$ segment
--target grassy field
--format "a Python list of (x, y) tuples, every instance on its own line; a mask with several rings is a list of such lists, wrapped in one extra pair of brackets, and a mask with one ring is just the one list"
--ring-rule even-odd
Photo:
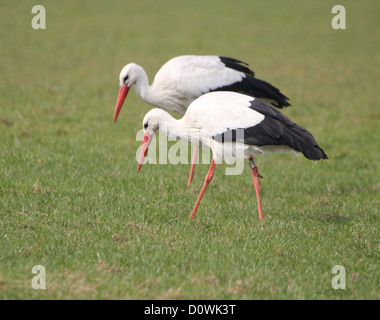
[[(333, 1), (174, 1), (39, 1), (47, 10), (47, 30), (34, 30), (31, 26), (33, 1), (0, 1), (0, 299), (368, 299), (380, 299), (379, 236), (380, 90), (379, 1), (339, 1), (347, 11), (347, 30), (333, 30), (331, 26)], [(117, 123), (112, 123), (120, 70), (127, 63), (136, 62), (145, 68), (151, 80), (160, 66), (170, 58), (182, 54), (214, 54), (234, 57), (248, 62), (257, 75), (279, 87), (291, 99), (292, 107), (283, 111), (293, 120), (311, 131), (330, 159), (319, 163), (290, 155), (270, 155), (257, 157), (262, 176), (262, 197), (265, 222), (259, 222), (255, 195), (248, 165), (241, 176), (224, 176), (224, 166), (219, 166), (194, 220), (187, 220), (209, 166), (197, 165), (193, 186), (186, 187), (189, 165), (147, 165), (137, 174), (136, 150), (141, 144), (135, 139), (144, 115), (151, 108), (131, 90)], [(346, 290), (334, 290), (331, 285), (334, 265), (343, 265), (346, 271)], [(31, 289), (34, 264), (46, 267), (46, 290)]]

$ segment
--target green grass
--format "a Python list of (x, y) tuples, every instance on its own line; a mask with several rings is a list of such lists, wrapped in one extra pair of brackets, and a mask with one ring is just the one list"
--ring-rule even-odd
[[(379, 26), (380, 3), (376, 1), (339, 1), (347, 10), (347, 30), (335, 31), (331, 27), (333, 1), (191, 1), (138, 1), (57, 2), (43, 1), (47, 11), (47, 30), (31, 29), (31, 9), (35, 1), (0, 1), (0, 299), (380, 299), (379, 246), (379, 165), (380, 161)], [(234, 57), (248, 62), (260, 77), (276, 85), (291, 98), (292, 107), (283, 111), (295, 121), (310, 130), (329, 157), (329, 161), (315, 162), (290, 155), (269, 155), (256, 158), (260, 171), (265, 178), (262, 182), (262, 197), (265, 222), (259, 222), (255, 196), (248, 165), (241, 176), (224, 176), (224, 166), (219, 166), (194, 220), (187, 220), (209, 166), (197, 165), (193, 187), (186, 188), (189, 165), (146, 165), (138, 175), (135, 152), (140, 144), (135, 138), (144, 115), (151, 107), (139, 99), (133, 90), (129, 95), (116, 125), (111, 122), (118, 89), (118, 73), (126, 63), (135, 62), (144, 66), (151, 80), (164, 61), (181, 54), (214, 54)], [(346, 290), (334, 290), (331, 285), (333, 265), (344, 265), (347, 275)], [(31, 285), (33, 265), (46, 266), (46, 290), (32, 290)]]

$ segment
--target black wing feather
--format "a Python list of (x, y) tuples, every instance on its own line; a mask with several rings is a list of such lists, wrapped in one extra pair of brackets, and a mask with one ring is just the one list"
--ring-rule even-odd
[(232, 91), (252, 96), (261, 99), (266, 99), (270, 100), (270, 103), (276, 107), (279, 108), (290, 106), (290, 103), (288, 102), (289, 98), (282, 94), (279, 89), (275, 87), (269, 83), (263, 80), (256, 78), (254, 72), (248, 68), (248, 64), (242, 61), (231, 58), (225, 57), (219, 57), (222, 63), (227, 67), (245, 74), (245, 78), (240, 81), (230, 85), (214, 89), (213, 91)]
[[(250, 108), (264, 115), (265, 117), (263, 121), (253, 127), (247, 128), (240, 128), (244, 130), (244, 143), (249, 145), (262, 146), (286, 146), (304, 154), (305, 157), (311, 160), (329, 159), (325, 153), (320, 147), (310, 132), (295, 123), (279, 111), (261, 100), (256, 99), (251, 102)], [(237, 141), (236, 131), (240, 129), (229, 129), (227, 131), (214, 137), (214, 140), (221, 141)]]
[(249, 70), (248, 64), (242, 61), (232, 58), (221, 56), (219, 56), (220, 59), (223, 64), (227, 67), (237, 71), (242, 72), (248, 75), (254, 76), (254, 70), (253, 72), (250, 68)]

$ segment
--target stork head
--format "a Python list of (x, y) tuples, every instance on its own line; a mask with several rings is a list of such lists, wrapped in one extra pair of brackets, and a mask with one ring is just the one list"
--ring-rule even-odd
[(142, 70), (142, 68), (134, 63), (131, 63), (127, 65), (121, 70), (119, 77), (120, 83), (120, 88), (117, 100), (114, 116), (114, 122), (116, 122), (117, 118), (122, 107), (124, 101), (127, 95), (130, 88), (135, 84), (139, 77)]
[(148, 148), (154, 135), (159, 129), (159, 124), (164, 112), (166, 111), (164, 111), (160, 109), (157, 108), (150, 110), (145, 116), (142, 123), (144, 135), (141, 148), (139, 161), (138, 162), (138, 172), (139, 172), (143, 164), (143, 162), (148, 150)]

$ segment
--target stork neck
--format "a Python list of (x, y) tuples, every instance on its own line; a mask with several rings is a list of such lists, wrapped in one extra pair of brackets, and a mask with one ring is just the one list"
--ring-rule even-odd
[(161, 116), (159, 130), (164, 133), (171, 138), (176, 139), (180, 139), (184, 141), (189, 141), (190, 137), (189, 137), (187, 128), (183, 119), (183, 118), (177, 120), (168, 113), (164, 111), (163, 110), (162, 118)]
[(157, 95), (158, 92), (153, 89), (153, 85), (149, 85), (148, 78), (148, 77), (145, 71), (142, 67), (138, 66), (137, 67), (137, 79), (134, 85), (137, 93), (140, 98), (150, 104), (153, 105), (162, 107), (160, 103), (162, 99), (160, 99)]
[(151, 91), (151, 87), (149, 86), (148, 77), (144, 69), (140, 67), (136, 70), (138, 70), (138, 74), (137, 79), (134, 85), (136, 92), (141, 99), (145, 101), (149, 102), (149, 99)]

